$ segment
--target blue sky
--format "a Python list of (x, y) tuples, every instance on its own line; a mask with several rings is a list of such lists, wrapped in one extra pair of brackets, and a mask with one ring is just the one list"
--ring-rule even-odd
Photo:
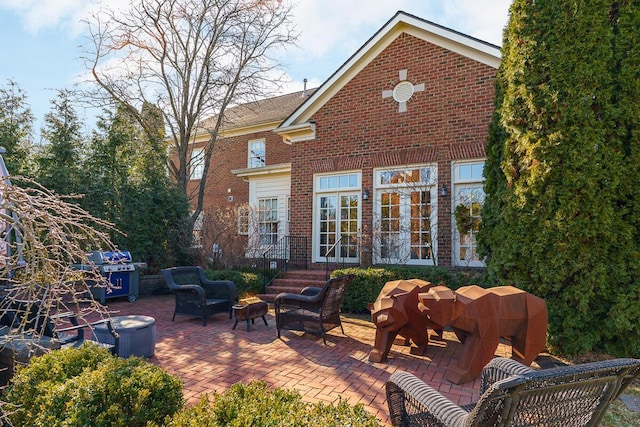
[[(302, 79), (308, 78), (308, 87), (318, 87), (399, 10), (495, 44), (500, 45), (502, 31), (508, 20), (508, 9), (512, 0), (297, 0), (294, 6), (294, 21), (300, 34), (298, 45), (287, 50), (282, 57), (283, 67), (291, 82), (282, 92), (289, 92), (302, 89)], [(118, 7), (129, 5), (130, 0), (0, 0), (0, 85), (5, 86), (9, 79), (14, 80), (26, 93), (38, 127), (44, 116), (50, 109), (50, 100), (55, 97), (58, 89), (71, 88), (86, 71), (80, 59), (80, 46), (85, 43), (85, 27), (82, 21), (89, 11), (103, 4)], [(94, 121), (95, 110), (78, 110), (88, 123)]]

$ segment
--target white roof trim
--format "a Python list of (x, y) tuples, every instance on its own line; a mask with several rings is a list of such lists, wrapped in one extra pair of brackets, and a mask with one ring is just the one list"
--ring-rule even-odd
[(282, 136), (284, 142), (288, 144), (295, 142), (302, 141), (311, 140), (315, 139), (315, 135), (316, 127), (315, 123), (311, 121), (284, 127), (285, 126), (280, 126), (273, 130), (278, 135)]
[(306, 121), (348, 82), (376, 57), (402, 33), (407, 33), (441, 47), (497, 69), (500, 63), (501, 57), (499, 47), (400, 11), (375, 34), (328, 79), (275, 130), (278, 134), (281, 129), (293, 127)]
[(285, 163), (256, 168), (247, 168), (232, 170), (231, 173), (236, 175), (239, 177), (258, 177), (277, 174), (290, 173), (291, 171), (291, 163)]

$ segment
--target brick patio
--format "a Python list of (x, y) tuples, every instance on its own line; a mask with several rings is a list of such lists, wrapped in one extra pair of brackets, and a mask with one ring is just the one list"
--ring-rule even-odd
[[(182, 379), (187, 404), (195, 404), (203, 393), (222, 392), (237, 382), (247, 383), (256, 380), (263, 380), (271, 386), (298, 390), (306, 402), (335, 402), (340, 398), (345, 399), (351, 404), (361, 403), (383, 423), (389, 424), (384, 383), (395, 370), (405, 370), (413, 373), (458, 404), (467, 404), (479, 398), (479, 380), (461, 385), (453, 385), (442, 378), (447, 367), (456, 362), (453, 356), (460, 344), (452, 333), (445, 333), (445, 341), (431, 341), (426, 356), (411, 355), (408, 347), (394, 345), (386, 363), (373, 363), (368, 361), (368, 355), (373, 343), (375, 328), (370, 321), (344, 316), (343, 320), (346, 337), (337, 328), (328, 334), (326, 345), (317, 337), (297, 332), (283, 331), (281, 340), (276, 337), (275, 318), (272, 309), (266, 316), (268, 327), (259, 317), (248, 333), (243, 321), (232, 331), (233, 321), (223, 314), (212, 316), (204, 327), (199, 319), (177, 315), (175, 322), (171, 321), (174, 303), (173, 295), (143, 297), (132, 303), (122, 299), (106, 300), (114, 316), (132, 314), (152, 316), (156, 319), (156, 338), (155, 355), (149, 360)], [(510, 356), (511, 347), (501, 343), (497, 355)]]

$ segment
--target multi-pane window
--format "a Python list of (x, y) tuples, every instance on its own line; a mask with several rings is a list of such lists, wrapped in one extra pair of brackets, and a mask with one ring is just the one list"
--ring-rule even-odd
[(401, 226), (401, 194), (397, 192), (381, 192), (380, 213), (380, 256), (384, 259), (396, 259), (400, 258), (400, 246), (401, 238), (400, 234)]
[(254, 141), (249, 141), (248, 150), (248, 168), (258, 168), (266, 166), (266, 157), (265, 140), (256, 140)]
[(410, 259), (415, 260), (426, 260), (432, 258), (431, 247), (431, 226), (430, 222), (431, 212), (431, 191), (412, 191), (410, 197), (411, 226), (410, 247)]
[(264, 199), (259, 199), (258, 204), (258, 227), (260, 242), (261, 245), (271, 245), (276, 243), (278, 238), (278, 198), (266, 198)]
[(472, 266), (482, 266), (483, 264), (477, 252), (477, 234), (480, 228), (481, 220), (481, 213), (485, 197), (483, 186), (483, 175), (484, 161), (462, 163), (454, 165), (453, 175), (455, 192), (454, 191), (453, 209), (454, 223), (455, 261), (457, 265)]
[(435, 257), (432, 244), (435, 227), (435, 212), (433, 208), (435, 201), (435, 181), (437, 174), (435, 166), (420, 166), (397, 168), (376, 171), (376, 216), (374, 238), (374, 248), (377, 262), (399, 264), (432, 264)]
[(238, 206), (237, 221), (238, 219), (237, 232), (240, 235), (249, 235), (249, 224), (250, 208), (246, 205)]
[(194, 149), (191, 151), (190, 166), (190, 179), (195, 180), (202, 179), (204, 171), (204, 149)]
[(340, 256), (343, 258), (357, 258), (358, 254), (358, 214), (359, 196), (352, 194), (350, 195), (341, 195), (340, 200), (340, 234), (342, 238), (340, 245)]
[(326, 190), (342, 190), (355, 189), (359, 188), (359, 179), (358, 181), (359, 174), (353, 173), (354, 174), (349, 174), (326, 176), (320, 177), (318, 181), (319, 183), (319, 190), (323, 191)]

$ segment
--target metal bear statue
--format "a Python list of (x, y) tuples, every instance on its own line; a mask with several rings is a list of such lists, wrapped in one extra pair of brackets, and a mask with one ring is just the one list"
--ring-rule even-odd
[(448, 368), (444, 378), (453, 383), (459, 384), (471, 381), (480, 374), (483, 368), (494, 356), (500, 337), (506, 337), (511, 340), (513, 358), (529, 366), (546, 345), (548, 315), (545, 300), (511, 286), (494, 287), (486, 289), (473, 285), (460, 288), (455, 292), (444, 286), (435, 286), (418, 296), (419, 300), (418, 309), (433, 323), (440, 327), (451, 326), (463, 345), (457, 366)]
[(387, 282), (382, 289), (375, 302), (369, 306), (373, 322), (376, 326), (375, 342), (368, 359), (374, 362), (382, 362), (386, 360), (397, 334), (404, 338), (407, 346), (410, 339), (417, 347), (416, 352), (423, 354), (428, 343), (428, 332), (427, 328), (429, 321), (418, 309), (418, 296), (420, 292), (425, 292), (434, 285), (430, 283), (419, 279), (412, 279), (408, 280), (399, 280)]

